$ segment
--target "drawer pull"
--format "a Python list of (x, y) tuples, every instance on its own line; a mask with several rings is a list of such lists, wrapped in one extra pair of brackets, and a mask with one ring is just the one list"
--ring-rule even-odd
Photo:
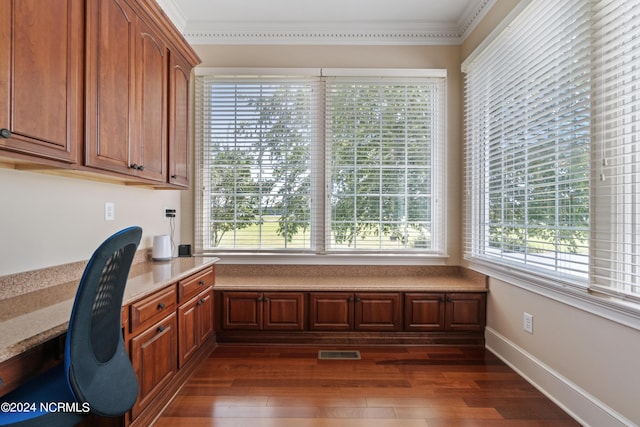
[(201, 280), (199, 281), (199, 285), (201, 285), (201, 286), (205, 285), (205, 281)]
[(163, 303), (159, 303), (157, 307), (158, 310), (163, 310), (165, 308), (165, 304)]
[(165, 327), (161, 325), (161, 327), (160, 325), (157, 329), (157, 333), (158, 332), (160, 333), (165, 331)]
[(3, 128), (1, 129), (0, 130), (0, 137), (6, 139), (10, 138), (11, 137), (11, 133), (9, 129)]

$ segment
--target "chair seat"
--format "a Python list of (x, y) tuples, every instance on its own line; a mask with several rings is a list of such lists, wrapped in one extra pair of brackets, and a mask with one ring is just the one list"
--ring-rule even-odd
[[(0, 411), (0, 426), (10, 425), (23, 426), (67, 426), (80, 421), (89, 414), (89, 409), (77, 402), (69, 387), (64, 370), (64, 364), (61, 363), (25, 384), (18, 389), (0, 398), (1, 402), (16, 403), (13, 408), (14, 412)], [(81, 412), (73, 412), (77, 409)]]

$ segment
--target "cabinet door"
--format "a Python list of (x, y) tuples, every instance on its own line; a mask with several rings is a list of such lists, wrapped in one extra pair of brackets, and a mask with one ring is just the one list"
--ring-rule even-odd
[(168, 51), (164, 43), (151, 27), (141, 20), (137, 20), (137, 27), (135, 31), (137, 40), (135, 57), (136, 77), (135, 85), (137, 89), (136, 99), (138, 103), (135, 113), (140, 114), (138, 130), (139, 134), (133, 144), (135, 151), (133, 158), (136, 165), (137, 175), (146, 178), (166, 183), (167, 173), (167, 83)]
[(139, 383), (139, 390), (138, 399), (132, 409), (132, 417), (135, 418), (154, 398), (174, 376), (177, 370), (177, 327), (176, 316), (175, 312), (139, 335), (131, 339), (131, 358)]
[(314, 292), (310, 294), (309, 301), (310, 330), (317, 330), (344, 331), (353, 329), (353, 322), (354, 298), (353, 294), (347, 293), (330, 292), (328, 293)]
[(198, 309), (197, 313), (198, 335), (199, 345), (206, 341), (214, 332), (214, 321), (213, 298), (213, 291), (212, 289), (200, 295), (197, 304)]
[(136, 20), (134, 12), (124, 0), (92, 0), (87, 3), (87, 32), (86, 131), (85, 165), (128, 174), (133, 172), (132, 167), (135, 163), (132, 144), (135, 137), (135, 84), (135, 32)]
[(437, 293), (407, 293), (405, 296), (405, 331), (444, 331), (445, 327), (445, 294)]
[(269, 292), (263, 294), (264, 313), (263, 320), (263, 330), (304, 330), (305, 325), (304, 322), (304, 303), (305, 299), (303, 293)]
[(486, 322), (486, 295), (483, 293), (452, 293), (447, 295), (446, 322), (446, 329), (450, 331), (480, 331), (484, 330)]
[(223, 328), (230, 330), (261, 330), (261, 321), (263, 314), (262, 293), (256, 292), (223, 292)]
[(198, 305), (199, 298), (195, 297), (194, 299), (182, 305), (178, 309), (178, 315), (179, 341), (178, 345), (179, 355), (178, 361), (181, 368), (187, 360), (199, 347), (198, 320)]
[(191, 70), (191, 66), (183, 59), (173, 52), (170, 52), (169, 83), (169, 154), (169, 182), (181, 186), (188, 187), (189, 183), (189, 116), (188, 112), (189, 100), (189, 83)]
[(82, 138), (82, 94), (84, 14), (84, 0), (22, 0), (18, 1), (0, 0), (0, 14), (3, 18), (3, 24), (0, 29), (0, 128), (10, 130), (11, 138), (0, 138), (0, 149), (60, 161), (67, 164), (76, 163)]
[(402, 322), (401, 301), (399, 293), (357, 293), (355, 296), (355, 306), (354, 329), (361, 331), (397, 331), (402, 329)]

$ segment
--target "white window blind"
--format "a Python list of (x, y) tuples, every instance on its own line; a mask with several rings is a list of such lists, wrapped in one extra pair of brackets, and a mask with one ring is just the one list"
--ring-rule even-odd
[(493, 43), (466, 67), (465, 95), (466, 111), (466, 183), (467, 193), (466, 256), (527, 268), (567, 279), (587, 277), (589, 240), (590, 116), (589, 6), (585, 1), (545, 0), (532, 2)]
[(443, 202), (445, 78), (355, 77), (319, 77), (314, 78), (197, 76), (195, 89), (196, 185), (200, 190), (196, 196), (196, 250), (200, 252), (225, 251), (278, 251), (326, 253), (445, 253)]
[(199, 76), (196, 80), (196, 136), (200, 143), (197, 168), (199, 178), (196, 183), (202, 191), (197, 202), (197, 245), (202, 248), (259, 250), (264, 249), (292, 249), (303, 250), (311, 248), (310, 229), (311, 201), (311, 150), (315, 129), (314, 82), (302, 79), (230, 79)]
[(330, 227), (327, 239), (329, 249), (388, 250), (398, 249), (442, 252), (442, 221), (439, 217), (442, 195), (443, 131), (443, 119), (444, 79), (428, 79), (420, 80), (332, 78), (326, 82), (326, 130), (330, 209), (329, 217)]
[(595, 162), (593, 194), (592, 251), (593, 261), (591, 283), (593, 287), (620, 295), (640, 297), (640, 1), (604, 0), (595, 2), (592, 13), (593, 43), (593, 58), (594, 154)]
[(542, 0), (533, 2), (479, 53), (462, 66), (465, 72), (466, 140), (466, 235), (465, 256), (469, 259), (507, 264), (623, 297), (640, 298), (640, 94), (640, 2), (629, 0)]

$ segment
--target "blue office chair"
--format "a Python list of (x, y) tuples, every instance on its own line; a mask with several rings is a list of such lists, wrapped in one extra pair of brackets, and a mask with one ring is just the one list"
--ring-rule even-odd
[[(138, 392), (138, 382), (124, 346), (121, 327), (121, 311), (124, 290), (132, 262), (142, 234), (141, 227), (130, 227), (116, 233), (103, 242), (94, 253), (86, 266), (77, 291), (66, 338), (64, 362), (1, 398), (4, 410), (0, 410), (0, 426), (73, 426), (91, 413), (103, 416), (121, 416), (134, 405)], [(13, 408), (15, 412), (6, 411)]]

